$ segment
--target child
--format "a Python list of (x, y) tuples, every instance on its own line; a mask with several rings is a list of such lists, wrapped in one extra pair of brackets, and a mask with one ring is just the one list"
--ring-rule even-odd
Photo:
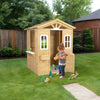
[(60, 77), (61, 79), (65, 77), (65, 71), (64, 71), (66, 64), (66, 57), (67, 55), (64, 51), (65, 47), (64, 49), (64, 44), (62, 42), (57, 48), (59, 52), (56, 54), (56, 56), (59, 60), (59, 66), (58, 64), (59, 73), (56, 74), (58, 75), (62, 75)]

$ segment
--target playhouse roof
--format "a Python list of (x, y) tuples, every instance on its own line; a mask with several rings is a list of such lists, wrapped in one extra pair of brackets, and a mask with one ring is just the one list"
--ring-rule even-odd
[(58, 19), (54, 19), (54, 20), (47, 21), (40, 24), (38, 24), (34, 26), (24, 29), (26, 30), (30, 30), (40, 28), (40, 29), (43, 28), (48, 28), (50, 25), (52, 29), (53, 28), (60, 28), (62, 26), (66, 28), (73, 29), (75, 29), (75, 27), (62, 21)]

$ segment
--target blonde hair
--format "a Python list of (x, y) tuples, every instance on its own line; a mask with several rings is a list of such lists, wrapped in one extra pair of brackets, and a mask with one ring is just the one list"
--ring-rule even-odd
[(57, 46), (57, 50), (64, 50), (65, 48), (63, 43), (60, 43), (58, 47)]

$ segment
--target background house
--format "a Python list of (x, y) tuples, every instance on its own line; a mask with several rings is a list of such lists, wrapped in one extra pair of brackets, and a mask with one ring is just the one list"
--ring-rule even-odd
[(81, 33), (83, 35), (86, 28), (92, 29), (91, 30), (92, 34), (94, 39), (95, 51), (100, 51), (100, 9), (96, 10), (96, 11), (89, 14), (85, 16), (75, 20), (73, 22), (76, 28), (75, 32), (74, 30), (74, 35), (77, 35)]

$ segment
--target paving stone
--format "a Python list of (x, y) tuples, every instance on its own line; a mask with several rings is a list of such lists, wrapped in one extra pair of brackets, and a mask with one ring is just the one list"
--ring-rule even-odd
[(96, 95), (95, 93), (83, 86), (77, 83), (72, 83), (74, 84), (63, 85), (65, 89), (69, 91), (70, 93), (71, 91), (71, 93), (76, 99), (81, 100), (100, 100), (100, 96)]

